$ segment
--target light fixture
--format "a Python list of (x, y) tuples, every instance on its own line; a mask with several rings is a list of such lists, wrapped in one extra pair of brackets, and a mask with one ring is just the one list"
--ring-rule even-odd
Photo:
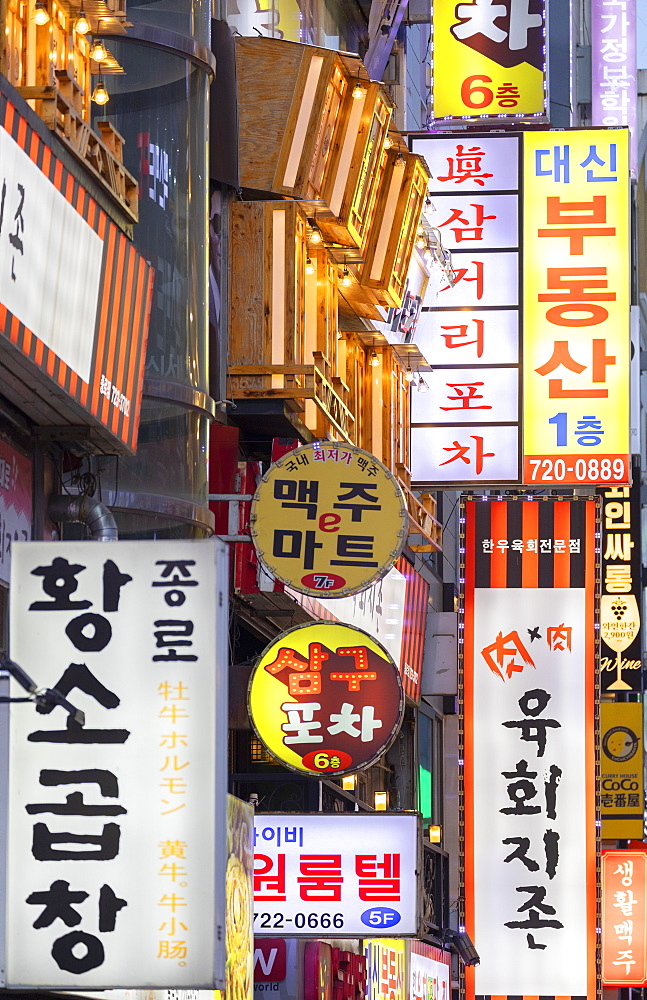
[(405, 373), (405, 379), (408, 383), (412, 382), (414, 378), (414, 374), (411, 368), (409, 362)]
[(431, 843), (435, 843), (437, 844), (441, 843), (442, 835), (442, 827), (439, 825), (430, 825), (428, 829), (428, 838)]
[(387, 134), (384, 141), (384, 147), (386, 150), (390, 149), (393, 145), (393, 141), (389, 135)]
[(306, 257), (305, 272), (307, 275), (311, 275), (315, 273), (315, 266), (310, 257)]
[(406, 164), (406, 157), (401, 153), (399, 153), (394, 162), (394, 166), (400, 169), (404, 168)]
[(426, 240), (423, 234), (417, 236), (416, 243), (416, 247), (421, 250), (425, 248), (427, 244)]
[(384, 791), (376, 791), (374, 794), (374, 807), (376, 811), (386, 811), (388, 807), (388, 792)]
[(369, 357), (369, 365), (372, 367), (378, 367), (380, 364), (380, 359), (376, 352), (374, 346)]
[(314, 244), (318, 244), (322, 242), (322, 236), (320, 231), (314, 219), (308, 219), (308, 223), (310, 227), (310, 233), (308, 237), (310, 243)]
[(423, 376), (418, 375), (417, 391), (422, 392), (429, 392), (429, 386), (422, 377)]
[(92, 28), (83, 8), (81, 8), (79, 15), (75, 23), (74, 27), (77, 33), (84, 35), (88, 33)]
[(349, 271), (347, 266), (345, 264), (342, 272), (341, 285), (345, 287), (348, 287), (352, 285), (352, 279)]
[(344, 775), (341, 780), (342, 782), (342, 789), (348, 791), (354, 791), (356, 786), (356, 774), (350, 774), (348, 775)]
[(457, 931), (451, 928), (445, 928), (442, 933), (443, 942), (449, 944), (451, 948), (459, 957), (462, 963), (466, 966), (472, 966), (480, 963), (480, 957), (473, 943), (464, 928)]
[(104, 105), (110, 100), (108, 92), (103, 82), (103, 78), (100, 72), (99, 77), (90, 99), (102, 107)]
[(108, 53), (102, 39), (98, 38), (94, 40), (89, 54), (91, 59), (99, 63), (103, 62), (106, 58)]
[(45, 3), (41, 0), (37, 0), (35, 5), (32, 19), (35, 24), (39, 26), (43, 26), (49, 22), (50, 16)]
[(352, 97), (354, 100), (358, 100), (364, 97), (365, 92), (360, 82), (358, 74), (358, 78), (353, 88), (352, 93)]

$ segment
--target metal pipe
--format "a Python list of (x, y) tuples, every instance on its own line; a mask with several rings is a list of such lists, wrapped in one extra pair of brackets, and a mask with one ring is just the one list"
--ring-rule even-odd
[(48, 509), (49, 516), (53, 522), (80, 522), (86, 525), (91, 535), (91, 540), (102, 541), (118, 541), (118, 529), (113, 515), (109, 509), (100, 501), (84, 495), (71, 496), (67, 495), (54, 495), (49, 498)]

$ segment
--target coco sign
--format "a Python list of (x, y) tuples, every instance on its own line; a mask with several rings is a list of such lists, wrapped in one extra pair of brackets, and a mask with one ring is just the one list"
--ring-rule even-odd
[(386, 649), (367, 633), (352, 626), (336, 623), (319, 622), (296, 627), (281, 634), (263, 653), (251, 676), (248, 696), (249, 714), (256, 733), (269, 752), (286, 767), (310, 775), (333, 774), (337, 776), (369, 767), (390, 746), (400, 727), (404, 708), (404, 698), (398, 669)]

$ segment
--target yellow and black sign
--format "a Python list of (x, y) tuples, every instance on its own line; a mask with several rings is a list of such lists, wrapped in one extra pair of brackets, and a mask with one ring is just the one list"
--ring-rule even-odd
[(531, 0), (522, 5), (510, 0), (495, 3), (465, 3), (454, 0), (437, 0), (433, 4), (433, 113), (435, 119), (525, 118), (532, 117), (544, 120), (546, 111), (545, 18), (545, 0)]
[(289, 452), (272, 465), (262, 480), (255, 495), (250, 516), (251, 535), (259, 558), (264, 566), (274, 577), (301, 593), (329, 597), (342, 597), (362, 591), (391, 568), (401, 553), (406, 536), (407, 510), (402, 490), (389, 470), (370, 453), (342, 442), (317, 442)]
[(603, 839), (643, 839), (644, 815), (643, 746), (643, 705), (639, 703), (609, 703), (603, 702), (601, 706), (601, 805), (602, 827), (601, 835)]

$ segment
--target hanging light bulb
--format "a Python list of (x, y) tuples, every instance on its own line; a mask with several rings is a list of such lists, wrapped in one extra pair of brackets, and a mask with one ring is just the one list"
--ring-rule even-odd
[(100, 63), (106, 59), (108, 53), (106, 47), (101, 39), (95, 39), (90, 50), (90, 58)]
[(398, 169), (403, 169), (406, 165), (406, 157), (401, 153), (399, 153), (394, 162), (394, 166), (400, 168)]
[(322, 242), (322, 236), (320, 231), (314, 219), (308, 219), (308, 223), (310, 227), (310, 232), (308, 238), (310, 243), (314, 244), (318, 244)]
[(393, 141), (389, 135), (388, 134), (385, 138), (384, 143), (384, 147), (386, 150), (390, 149), (393, 145)]
[(420, 392), (429, 392), (429, 386), (419, 374), (418, 379), (417, 390)]
[(414, 374), (410, 366), (410, 364), (408, 364), (405, 374), (405, 379), (408, 383), (412, 382), (414, 378)]
[(348, 287), (352, 285), (352, 279), (348, 267), (344, 264), (341, 281), (341, 286)]
[(32, 18), (33, 22), (38, 26), (42, 26), (48, 23), (50, 19), (50, 16), (45, 3), (41, 0), (37, 0)]
[(365, 92), (358, 78), (358, 79), (353, 88), (352, 93), (352, 98), (357, 101), (363, 97)]
[(79, 15), (75, 23), (74, 27), (77, 33), (84, 35), (88, 33), (91, 29), (90, 23), (85, 13), (83, 8), (81, 8)]
[(311, 275), (315, 273), (315, 266), (310, 257), (306, 257), (305, 272), (307, 275)]
[(110, 100), (109, 95), (105, 86), (100, 72), (97, 84), (92, 93), (91, 100), (101, 106), (105, 105)]
[(374, 367), (378, 367), (380, 364), (380, 359), (376, 352), (374, 347), (369, 358), (369, 362), (370, 366)]

